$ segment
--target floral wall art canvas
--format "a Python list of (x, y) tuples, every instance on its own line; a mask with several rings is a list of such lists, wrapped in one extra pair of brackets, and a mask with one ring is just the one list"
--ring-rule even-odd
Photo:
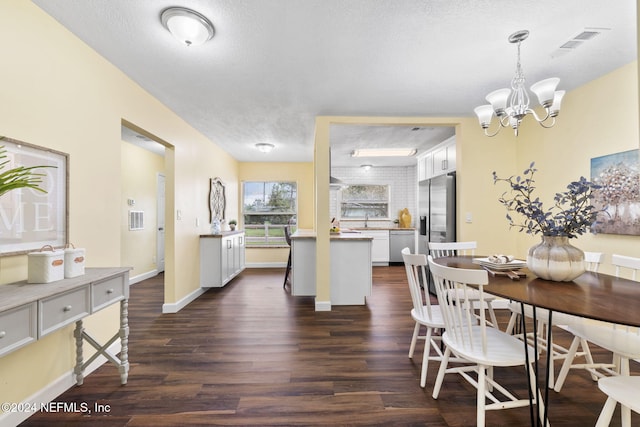
[(602, 187), (594, 191), (594, 207), (605, 210), (598, 215), (598, 222), (591, 228), (595, 233), (629, 235), (640, 235), (640, 150), (637, 149), (591, 159), (591, 180)]

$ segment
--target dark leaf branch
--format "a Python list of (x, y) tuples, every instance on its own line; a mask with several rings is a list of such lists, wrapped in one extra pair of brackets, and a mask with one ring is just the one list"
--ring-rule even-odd
[[(537, 170), (533, 161), (521, 176), (511, 176), (507, 178), (500, 178), (494, 170), (493, 174), (494, 184), (498, 182), (506, 182), (511, 189), (503, 194), (498, 200), (507, 210), (506, 217), (511, 227), (530, 234), (542, 234), (546, 236), (564, 236), (572, 238), (582, 234), (595, 223), (598, 212), (591, 203), (594, 191), (600, 187), (582, 177), (577, 181), (573, 181), (567, 187), (567, 191), (554, 195), (554, 206), (546, 210), (538, 197), (534, 197), (535, 185), (534, 176)], [(513, 216), (513, 211), (521, 216), (521, 221), (516, 221)]]

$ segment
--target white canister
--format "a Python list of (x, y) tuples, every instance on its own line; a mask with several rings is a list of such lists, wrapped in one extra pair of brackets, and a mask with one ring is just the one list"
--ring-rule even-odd
[(55, 249), (49, 245), (45, 245), (40, 251), (28, 253), (28, 283), (47, 283), (64, 279), (64, 251)]
[(85, 248), (75, 248), (72, 243), (64, 249), (64, 278), (71, 278), (79, 276), (85, 274)]

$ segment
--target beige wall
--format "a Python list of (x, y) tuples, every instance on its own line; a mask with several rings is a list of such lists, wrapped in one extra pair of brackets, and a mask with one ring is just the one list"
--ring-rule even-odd
[[(539, 171), (536, 178), (542, 199), (550, 208), (554, 194), (565, 190), (568, 183), (583, 176), (590, 179), (590, 158), (639, 148), (638, 93), (637, 62), (634, 62), (566, 94), (556, 126), (546, 130), (527, 118), (517, 138), (506, 128), (495, 138), (481, 137), (477, 120), (462, 121), (457, 130), (458, 148), (458, 220), (459, 240), (477, 240), (481, 253), (511, 253), (524, 258), (529, 247), (539, 241), (540, 237), (509, 230), (504, 209), (496, 200), (507, 188), (492, 183), (492, 171), (503, 177), (522, 173), (534, 160)], [(640, 257), (640, 236), (631, 236), (587, 234), (572, 240), (572, 244), (586, 251), (598, 251), (607, 253), (602, 272), (612, 272), (610, 254), (615, 253)], [(473, 221), (470, 225), (464, 222), (466, 212), (472, 212)]]
[[(209, 141), (29, 1), (3, 0), (0, 4), (0, 35), (2, 98), (0, 105), (0, 134), (70, 154), (70, 240), (87, 249), (87, 266), (118, 266), (121, 262), (122, 193), (120, 123), (123, 118), (165, 141), (168, 147), (165, 159), (167, 203), (165, 302), (173, 304), (198, 289), (198, 234), (209, 233), (207, 199), (209, 178), (220, 177), (227, 186), (227, 218), (238, 218), (239, 180), (252, 176), (256, 164), (240, 164)], [(550, 195), (551, 185), (589, 172), (588, 158), (638, 147), (637, 66), (636, 62), (568, 94), (556, 129), (544, 130), (526, 124), (517, 140), (507, 131), (493, 139), (484, 137), (474, 118), (317, 118), (315, 183), (300, 205), (300, 226), (328, 224), (328, 127), (331, 122), (372, 123), (457, 126), (459, 213), (472, 212), (472, 224), (458, 222), (460, 240), (477, 240), (482, 253), (507, 252), (523, 256), (531, 240), (508, 229), (503, 210), (496, 200), (501, 191), (493, 185), (490, 172), (517, 173), (534, 159), (545, 177), (541, 184)], [(75, 354), (70, 326), (0, 359), (0, 401), (20, 402), (71, 370)], [(584, 249), (638, 256), (638, 237), (602, 236), (582, 236), (576, 243)], [(330, 294), (329, 279), (328, 232), (318, 235), (318, 299), (325, 302)], [(0, 285), (26, 278), (26, 256), (0, 257)], [(85, 324), (102, 338), (112, 332), (118, 318), (115, 307), (92, 316)], [(303, 176), (308, 189), (310, 165), (290, 166), (292, 175)]]
[[(591, 82), (567, 94), (563, 102), (563, 107), (555, 127), (551, 129), (542, 129), (536, 126), (530, 126), (518, 141), (518, 173), (525, 169), (531, 161), (535, 161), (538, 169), (541, 199), (550, 205), (554, 194), (565, 190), (568, 183), (582, 176), (590, 179), (590, 162), (592, 158), (640, 148), (639, 144), (638, 101), (638, 79), (637, 62), (633, 62), (601, 78)], [(601, 272), (612, 273), (613, 269), (610, 265), (612, 253), (640, 257), (640, 237), (636, 236), (586, 234), (572, 240), (572, 244), (586, 251), (604, 252), (606, 256)], [(518, 243), (518, 253), (524, 253), (537, 239), (522, 236)]]
[[(0, 105), (0, 134), (70, 154), (69, 231), (71, 241), (87, 250), (87, 267), (119, 266), (122, 258), (121, 237), (123, 207), (120, 120), (125, 119), (170, 144), (166, 155), (167, 207), (165, 303), (175, 303), (198, 289), (198, 235), (208, 232), (208, 179), (217, 176), (226, 182), (229, 195), (227, 215), (238, 217), (238, 163), (216, 145), (204, 137), (50, 17), (30, 2), (21, 0), (3, 0), (0, 4), (0, 51), (3, 57), (0, 75), (2, 98)], [(0, 359), (0, 401), (20, 402), (69, 372), (73, 366), (76, 351), (70, 326)], [(88, 318), (84, 325), (101, 339), (114, 332), (118, 321), (117, 307), (112, 307)], [(0, 257), (0, 285), (26, 278), (27, 269), (26, 256)], [(181, 221), (176, 218), (177, 209), (183, 214)], [(200, 219), (200, 226), (196, 228), (196, 218)]]
[[(292, 163), (272, 162), (241, 162), (239, 166), (239, 182), (250, 181), (293, 181), (297, 183), (298, 199), (298, 211), (297, 224), (299, 228), (313, 228), (314, 216), (314, 200), (313, 196), (314, 170), (312, 162), (296, 162)], [(246, 253), (246, 261), (248, 265), (258, 266), (263, 265), (286, 264), (289, 252), (288, 248), (249, 248)], [(242, 228), (241, 218), (236, 217), (239, 222)], [(238, 191), (242, 191), (240, 183)], [(239, 200), (243, 197), (238, 193)]]
[[(164, 173), (164, 157), (130, 143), (122, 141), (121, 146), (121, 198), (120, 202), (121, 210), (121, 258), (120, 265), (133, 267), (129, 277), (134, 277), (153, 272), (157, 269), (156, 259), (157, 245), (157, 184), (158, 174)], [(144, 212), (144, 230), (129, 230), (128, 215), (131, 210)], [(132, 207), (128, 205), (129, 198), (136, 202)]]

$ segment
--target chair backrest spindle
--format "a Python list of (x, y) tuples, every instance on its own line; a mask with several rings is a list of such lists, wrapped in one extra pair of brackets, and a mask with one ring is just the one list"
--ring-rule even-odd
[(621, 268), (625, 268), (631, 270), (631, 280), (637, 281), (637, 271), (640, 270), (640, 258), (637, 258), (623, 255), (613, 254), (612, 257), (612, 264), (616, 267), (615, 271), (615, 275), (619, 278), (622, 271)]
[(468, 292), (472, 290), (468, 285), (476, 285), (479, 291), (480, 303), (484, 303), (483, 285), (489, 284), (487, 271), (478, 269), (464, 269), (447, 267), (435, 263), (431, 254), (428, 259), (429, 267), (434, 280), (439, 304), (443, 315), (446, 330), (450, 337), (456, 341), (459, 345), (472, 350), (475, 345), (472, 337), (479, 332), (474, 328), (479, 328), (482, 339), (482, 352), (486, 355), (487, 347), (486, 322), (484, 318), (484, 310), (481, 309), (480, 322), (473, 312), (472, 305), (468, 303)]
[(427, 311), (426, 315), (430, 318), (432, 317), (430, 300), (427, 294), (423, 296), (420, 283), (426, 283), (427, 275), (426, 269), (427, 259), (424, 254), (411, 254), (410, 249), (407, 247), (401, 251), (409, 284), (410, 292), (414, 309), (420, 316), (424, 317), (424, 310)]
[(469, 255), (473, 256), (477, 247), (477, 242), (473, 241), (466, 242), (429, 242), (430, 254), (435, 258), (448, 256)]
[(601, 263), (603, 262), (604, 258), (604, 253), (600, 252), (588, 252), (584, 251), (585, 259), (585, 263), (587, 271), (597, 272)]

